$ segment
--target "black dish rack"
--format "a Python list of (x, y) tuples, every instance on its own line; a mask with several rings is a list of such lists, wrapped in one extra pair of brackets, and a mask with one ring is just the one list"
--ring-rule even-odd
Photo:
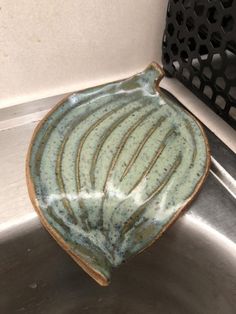
[(164, 70), (168, 76), (176, 77), (180, 81), (209, 106), (227, 122), (236, 129), (236, 0), (169, 0), (167, 12), (166, 25), (163, 38), (162, 52), (162, 59)]

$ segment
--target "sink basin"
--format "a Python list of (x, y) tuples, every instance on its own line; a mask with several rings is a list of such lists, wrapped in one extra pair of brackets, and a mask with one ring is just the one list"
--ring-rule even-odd
[[(235, 314), (236, 292), (236, 202), (231, 188), (236, 186), (232, 178), (235, 172), (235, 155), (231, 152), (212, 134), (208, 131), (208, 136), (212, 152), (213, 160), (218, 160), (213, 165), (211, 172), (197, 198), (190, 207), (164, 235), (148, 249), (114, 271), (111, 285), (105, 288), (98, 286), (55, 242), (43, 228), (34, 212), (30, 212), (26, 219), (1, 229), (0, 246), (1, 257), (0, 262), (0, 314), (29, 313), (39, 314), (90, 313), (137, 313), (212, 314)], [(0, 134), (0, 143), (6, 135), (6, 131)], [(20, 138), (22, 133), (18, 129), (14, 131)], [(227, 172), (232, 175), (224, 177)], [(16, 183), (12, 182), (11, 190)], [(230, 181), (232, 186), (226, 186)]]

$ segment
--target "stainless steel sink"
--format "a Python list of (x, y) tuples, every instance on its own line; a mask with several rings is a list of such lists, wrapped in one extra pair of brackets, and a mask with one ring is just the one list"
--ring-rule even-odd
[(105, 288), (100, 287), (83, 271), (74, 262), (56, 243), (47, 233), (34, 215), (27, 221), (12, 227), (1, 233), (0, 246), (1, 257), (0, 262), (0, 314), (27, 313), (42, 314), (103, 313), (132, 313), (209, 314), (236, 314), (236, 202), (234, 197), (236, 164), (236, 157), (212, 134), (208, 132), (212, 151), (213, 163), (211, 172), (201, 192), (188, 211), (154, 244), (144, 252), (118, 269), (114, 270), (111, 285)]

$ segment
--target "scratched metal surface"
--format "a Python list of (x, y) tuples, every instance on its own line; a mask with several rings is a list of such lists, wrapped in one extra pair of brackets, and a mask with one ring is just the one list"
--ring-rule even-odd
[(18, 127), (0, 132), (0, 142), (3, 154), (1, 154), (1, 185), (1, 219), (0, 240), (0, 313), (45, 313), (49, 314), (80, 313), (162, 313), (179, 313), (234, 314), (236, 301), (236, 202), (234, 197), (236, 158), (234, 154), (212, 134), (208, 131), (208, 136), (212, 150), (213, 164), (210, 174), (199, 196), (184, 215), (165, 233), (163, 237), (147, 250), (114, 272), (112, 284), (106, 288), (101, 288), (88, 277), (55, 242), (42, 227), (29, 202), (25, 187), (23, 170), (26, 149), (35, 124), (32, 122)]

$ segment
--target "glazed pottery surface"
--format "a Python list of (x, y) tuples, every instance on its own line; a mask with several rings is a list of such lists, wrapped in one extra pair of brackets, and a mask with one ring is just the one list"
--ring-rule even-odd
[(209, 168), (209, 154), (207, 141), (200, 125), (191, 115), (160, 90), (157, 86), (163, 74), (158, 65), (153, 63), (145, 71), (127, 79), (75, 93), (55, 107), (41, 122), (34, 133), (27, 159), (27, 178), (30, 197), (43, 223), (47, 229), (59, 243), (76, 261), (86, 271), (100, 284), (105, 285), (109, 282), (111, 268), (119, 265), (151, 244), (178, 216), (198, 191), (205, 178)]

